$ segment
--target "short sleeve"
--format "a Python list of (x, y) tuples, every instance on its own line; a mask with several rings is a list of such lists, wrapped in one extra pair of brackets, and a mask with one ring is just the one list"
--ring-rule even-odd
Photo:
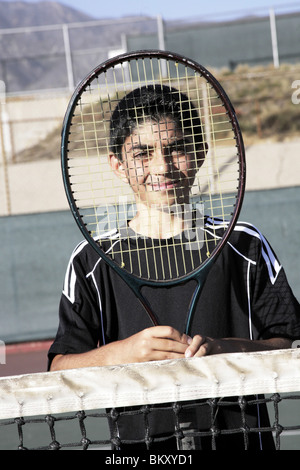
[(76, 257), (72, 256), (68, 265), (66, 272), (63, 290), (59, 306), (59, 324), (55, 340), (50, 348), (48, 353), (49, 367), (54, 356), (58, 354), (84, 353), (97, 347), (100, 341), (99, 333), (101, 330), (99, 316), (99, 300), (96, 292), (86, 274), (86, 270), (83, 261), (83, 257)]
[(271, 246), (265, 238), (262, 236), (257, 249), (257, 261), (255, 269), (255, 277), (252, 281), (254, 286), (252, 292), (252, 306), (253, 320), (255, 323), (260, 336), (256, 339), (268, 339), (274, 337), (283, 337), (292, 339), (296, 339), (300, 338), (300, 306), (292, 291), (287, 279), (286, 274)]

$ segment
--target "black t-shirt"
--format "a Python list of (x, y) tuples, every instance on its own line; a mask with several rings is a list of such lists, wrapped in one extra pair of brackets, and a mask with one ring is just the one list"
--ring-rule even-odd
[[(274, 337), (284, 337), (295, 339), (300, 338), (300, 307), (289, 286), (283, 269), (269, 244), (263, 236), (254, 226), (244, 223), (238, 223), (225, 246), (209, 272), (195, 310), (191, 326), (190, 335), (199, 334), (215, 338), (234, 337), (252, 339), (266, 339)], [(153, 325), (133, 292), (113, 269), (108, 266), (85, 240), (75, 248), (68, 265), (60, 304), (58, 333), (55, 340), (49, 351), (49, 363), (56, 354), (68, 354), (85, 352), (110, 342), (125, 338)], [(159, 324), (172, 326), (182, 332), (184, 331), (189, 303), (196, 285), (195, 281), (190, 280), (177, 286), (156, 288), (151, 286), (143, 287), (143, 293), (148, 300)], [(153, 423), (153, 434), (160, 434), (166, 432), (168, 426), (157, 426)], [(206, 219), (205, 230), (211, 230), (210, 219)], [(223, 224), (220, 220), (220, 237), (223, 230)], [(214, 226), (218, 223), (215, 219)]]

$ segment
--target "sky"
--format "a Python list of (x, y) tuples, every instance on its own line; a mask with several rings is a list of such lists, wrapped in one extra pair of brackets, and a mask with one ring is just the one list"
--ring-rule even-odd
[[(98, 19), (117, 18), (125, 16), (144, 15), (154, 16), (161, 15), (164, 20), (174, 20), (183, 18), (187, 19), (210, 20), (222, 18), (228, 19), (249, 14), (266, 14), (270, 8), (274, 8), (275, 12), (282, 13), (286, 11), (300, 10), (300, 1), (296, 2), (290, 2), (286, 0), (245, 0), (241, 2), (241, 0), (208, 0), (103, 0), (59, 0), (60, 3), (70, 6), (93, 17)], [(35, 2), (40, 0), (22, 0), (27, 1)]]

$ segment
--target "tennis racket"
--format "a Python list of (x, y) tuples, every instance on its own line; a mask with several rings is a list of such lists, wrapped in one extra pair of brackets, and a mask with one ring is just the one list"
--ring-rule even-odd
[(238, 218), (242, 203), (245, 185), (245, 164), (243, 140), (234, 109), (223, 88), (208, 70), (194, 61), (170, 52), (145, 50), (127, 53), (108, 60), (95, 68), (77, 87), (70, 101), (63, 124), (61, 154), (64, 185), (71, 210), (82, 233), (103, 260), (122, 277), (141, 302), (153, 325), (159, 324), (143, 292), (145, 286), (170, 286), (194, 279), (197, 286), (192, 296), (186, 318), (186, 333), (189, 334), (195, 308), (210, 268), (226, 243)]

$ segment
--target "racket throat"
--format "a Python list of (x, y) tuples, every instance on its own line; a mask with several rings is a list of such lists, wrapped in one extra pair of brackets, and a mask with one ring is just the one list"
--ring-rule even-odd
[(146, 312), (153, 326), (157, 326), (160, 324), (159, 323), (151, 308), (150, 304), (144, 296), (142, 295), (141, 290), (143, 286), (142, 284), (138, 286), (132, 285), (132, 288), (136, 295), (139, 301)]
[(185, 333), (189, 335), (190, 335), (192, 323), (196, 307), (203, 288), (208, 274), (208, 272), (211, 266), (211, 263), (209, 263), (198, 273), (196, 281), (197, 281), (197, 285), (194, 292), (190, 302), (187, 317), (185, 328)]
[(153, 325), (154, 326), (158, 326), (159, 324), (147, 301), (141, 297), (139, 297), (140, 302), (141, 302), (143, 307), (147, 313)]

